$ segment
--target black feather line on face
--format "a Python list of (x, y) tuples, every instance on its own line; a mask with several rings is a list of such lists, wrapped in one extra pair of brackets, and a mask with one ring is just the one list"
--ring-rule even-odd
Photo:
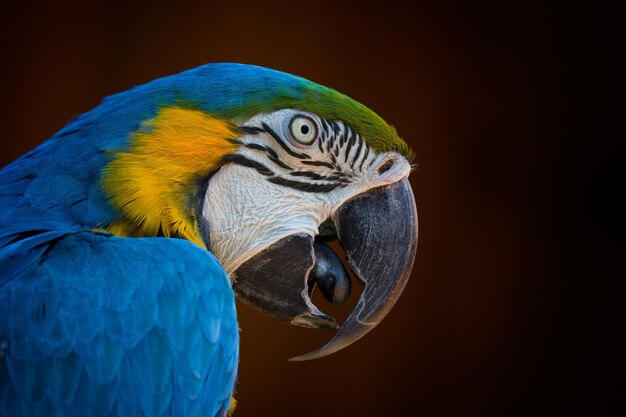
[(253, 143), (249, 143), (244, 145), (248, 148), (265, 152), (269, 154), (268, 158), (277, 165), (283, 168), (288, 170), (292, 170), (293, 168), (281, 161), (276, 152), (272, 149), (268, 147), (261, 145)]
[(352, 160), (350, 166), (354, 169), (355, 164), (361, 152), (363, 144), (363, 141), (359, 134), (356, 134), (359, 144), (357, 148), (356, 152)]
[(270, 148), (265, 147), (265, 146), (253, 143), (248, 143), (244, 145), (246, 146), (246, 147), (251, 149), (258, 150), (266, 152), (270, 152), (274, 154), (276, 153)]
[(329, 163), (322, 161), (300, 161), (302, 164), (314, 166), (321, 166), (333, 169), (335, 168), (335, 166)]
[(249, 159), (244, 156), (237, 154), (230, 154), (222, 158), (222, 163), (233, 163), (254, 169), (261, 174), (265, 176), (270, 176), (274, 175), (274, 172), (260, 163)]
[(357, 136), (358, 138), (358, 133), (354, 131), (351, 127), (348, 126), (348, 128), (350, 132), (351, 137), (350, 142), (350, 146), (354, 146), (356, 144)]
[(338, 172), (332, 174), (327, 176), (318, 174), (310, 171), (296, 171), (289, 174), (292, 176), (301, 177), (305, 177), (310, 178), (314, 180), (333, 181), (337, 181), (343, 183), (347, 183), (352, 182), (345, 178), (345, 174)]
[(281, 161), (278, 157), (274, 157), (270, 155), (268, 158), (269, 159), (276, 164), (281, 167), (288, 170), (293, 170), (293, 168), (286, 164)]
[(340, 148), (344, 147), (344, 146), (346, 142), (346, 132), (341, 132), (339, 136), (339, 146)]
[(312, 159), (309, 155), (303, 153), (299, 153), (292, 150), (282, 139), (278, 134), (269, 127), (266, 123), (262, 123), (263, 128), (268, 132), (285, 151), (292, 156), (301, 159)]
[(347, 162), (350, 152), (356, 144), (356, 141), (357, 135), (355, 131), (349, 127), (347, 127), (347, 128), (349, 132), (349, 138), (347, 142), (346, 151), (344, 157), (344, 162), (348, 163)]
[(272, 177), (267, 180), (273, 183), (302, 191), (309, 192), (329, 192), (342, 185), (341, 183), (319, 184), (315, 184), (296, 181), (283, 178), (279, 177)]
[(321, 118), (322, 122), (324, 133), (327, 137), (332, 135), (329, 134), (331, 129), (330, 125), (326, 119), (322, 119)]
[(245, 133), (255, 135), (264, 131), (263, 129), (255, 126), (240, 126), (239, 129)]
[(332, 181), (336, 181), (340, 182), (344, 184), (348, 184), (352, 182), (352, 181), (344, 176), (337, 175), (338, 173), (334, 174), (333, 174), (326, 177), (325, 180)]
[(353, 136), (352, 136), (347, 139), (346, 144), (344, 152), (344, 163), (346, 163), (348, 159), (348, 157), (352, 148), (353, 142)]
[(321, 180), (326, 179), (326, 177), (322, 175), (309, 171), (297, 171), (288, 173), (292, 176), (300, 176), (309, 178), (317, 180)]
[(369, 155), (369, 146), (366, 146), (365, 151), (365, 153), (363, 159), (362, 159), (359, 167), (359, 171), (362, 172), (363, 170), (363, 165), (365, 161)]

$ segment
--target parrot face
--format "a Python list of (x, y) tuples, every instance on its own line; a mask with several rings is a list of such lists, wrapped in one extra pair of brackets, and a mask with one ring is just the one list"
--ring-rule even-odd
[(236, 295), (249, 305), (284, 322), (311, 328), (338, 328), (336, 321), (323, 313), (311, 302), (310, 292), (316, 285), (330, 302), (344, 303), (350, 294), (350, 280), (339, 258), (320, 241), (338, 237), (347, 255), (351, 269), (365, 287), (357, 307), (332, 341), (322, 349), (296, 359), (309, 359), (326, 355), (340, 349), (361, 337), (383, 318), (398, 298), (409, 276), (417, 244), (417, 215), (408, 177), (411, 167), (406, 157), (395, 151), (377, 151), (368, 145), (367, 140), (350, 125), (340, 120), (329, 120), (310, 112), (287, 108), (237, 121), (238, 129), (243, 133), (236, 139), (240, 145), (235, 152), (224, 157), (222, 168), (209, 178), (201, 211), (205, 243), (220, 261), (231, 277)]
[(235, 153), (225, 158), (225, 162), (231, 162), (210, 179), (204, 201), (203, 216), (209, 224), (211, 250), (220, 260), (227, 272), (231, 273), (257, 253), (284, 237), (300, 233), (315, 237), (321, 224), (347, 200), (372, 188), (396, 182), (409, 175), (410, 165), (405, 158), (394, 152), (374, 152), (352, 128), (341, 122), (329, 122), (313, 114), (290, 109), (285, 109), (273, 113), (256, 116), (238, 126), (247, 133), (237, 139), (243, 144)]

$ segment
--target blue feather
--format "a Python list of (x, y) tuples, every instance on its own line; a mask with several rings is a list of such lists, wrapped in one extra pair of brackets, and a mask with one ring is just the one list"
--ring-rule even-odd
[[(4, 271), (15, 257), (36, 257), (23, 268), (10, 267), (11, 277), (0, 286), (0, 350), (3, 342), (7, 345), (0, 360), (0, 416), (85, 416), (130, 415), (147, 416), (176, 415), (199, 416), (214, 415), (227, 405), (234, 387), (238, 353), (238, 333), (232, 288), (224, 270), (210, 253), (189, 242), (177, 239), (151, 238), (128, 239), (89, 232), (56, 233), (46, 232), (13, 243), (0, 251), (0, 270)], [(19, 248), (29, 248), (28, 253), (20, 255)]]
[(80, 416), (91, 417), (110, 416), (112, 411), (116, 411), (116, 404), (118, 401), (122, 387), (117, 380), (108, 384), (99, 384), (95, 383), (88, 378), (87, 374), (83, 371), (75, 397), (70, 397), (72, 401), (67, 408), (64, 415), (71, 416)]

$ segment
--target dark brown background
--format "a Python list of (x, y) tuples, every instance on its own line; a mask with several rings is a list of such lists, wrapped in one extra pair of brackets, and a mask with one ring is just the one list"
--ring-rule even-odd
[(207, 62), (231, 61), (257, 64), (294, 73), (340, 90), (371, 107), (392, 124), (416, 151), (419, 168), (411, 177), (420, 216), (420, 241), (414, 273), (401, 299), (385, 321), (358, 343), (328, 358), (306, 363), (288, 363), (286, 358), (312, 350), (331, 338), (331, 333), (287, 327), (239, 305), (242, 344), (238, 395), (240, 405), (236, 416), (340, 416), (567, 415), (583, 410), (596, 413), (613, 394), (605, 390), (594, 348), (607, 343), (601, 328), (599, 287), (609, 271), (603, 260), (622, 254), (610, 236), (610, 214), (619, 210), (605, 200), (607, 189), (596, 187), (595, 178), (613, 175), (619, 164), (599, 164), (600, 156), (614, 153), (597, 140), (607, 134), (604, 127), (609, 61), (610, 12), (581, 6), (531, 5), (516, 6), (443, 4), (409, 7), (383, 0), (374, 5), (355, 2), (287, 2), (279, 4), (260, 0), (251, 4), (228, 1), (181, 3), (95, 1), (71, 7), (50, 3), (15, 1), (5, 5), (0, 19), (2, 95), (0, 114), (1, 167), (46, 139), (76, 114), (89, 110), (106, 95)]

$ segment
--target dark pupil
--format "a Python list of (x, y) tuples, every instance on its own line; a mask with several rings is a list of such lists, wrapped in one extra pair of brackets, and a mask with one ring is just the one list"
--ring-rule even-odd
[(301, 128), (301, 132), (304, 136), (305, 135), (309, 133), (309, 127), (306, 125), (302, 125)]

